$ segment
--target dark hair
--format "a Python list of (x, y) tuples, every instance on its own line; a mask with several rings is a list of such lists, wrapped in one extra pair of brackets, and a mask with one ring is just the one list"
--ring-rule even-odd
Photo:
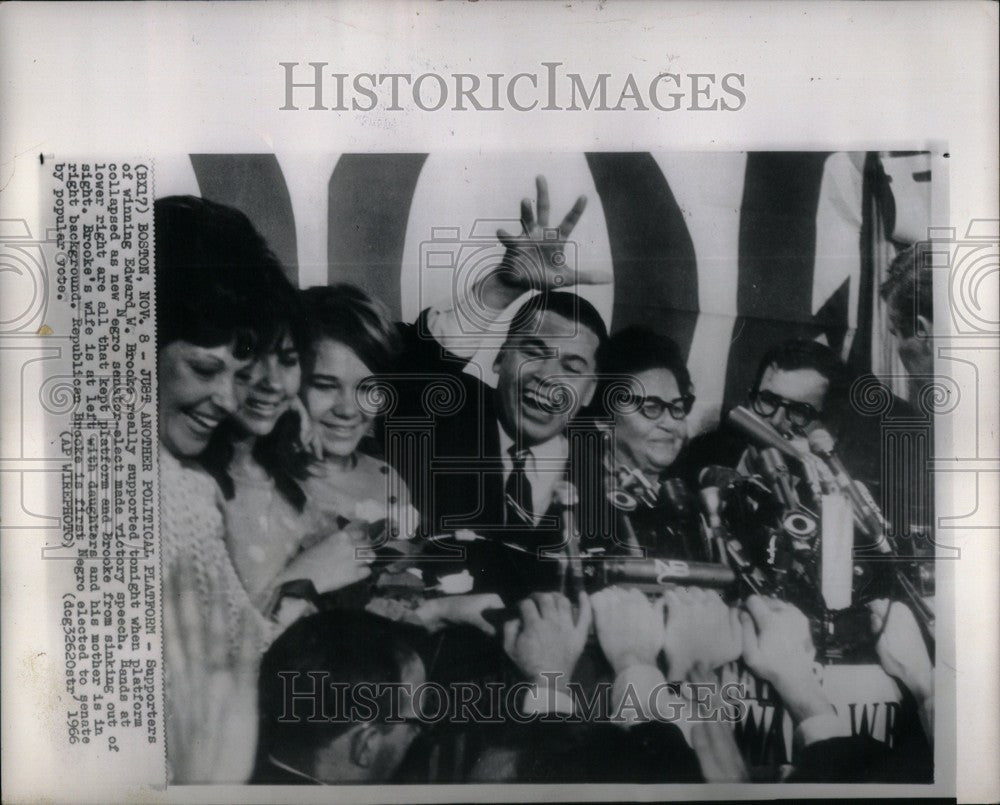
[(690, 374), (678, 345), (672, 339), (644, 326), (630, 326), (611, 335), (602, 351), (601, 370), (609, 379), (603, 381), (594, 399), (601, 400), (610, 383), (616, 382), (614, 378), (626, 375), (633, 376), (641, 372), (653, 369), (665, 369), (671, 372), (676, 380), (681, 395), (692, 394), (694, 389)]
[(843, 361), (828, 347), (816, 341), (803, 338), (797, 338), (781, 342), (767, 351), (759, 363), (752, 388), (754, 392), (758, 391), (764, 374), (771, 367), (785, 371), (812, 369), (827, 379), (829, 385), (824, 408), (835, 408), (843, 403), (848, 387), (848, 370)]
[[(259, 232), (241, 211), (193, 196), (172, 196), (155, 201), (158, 343), (160, 347), (180, 339), (208, 347), (233, 343), (235, 355), (262, 357), (277, 346), (280, 339), (289, 333), (300, 355), (306, 346), (308, 333), (297, 292)], [(303, 464), (297, 445), (300, 418), (292, 411), (282, 416), (270, 434), (256, 441), (252, 457), (272, 476), (279, 492), (299, 511), (304, 507), (305, 497), (296, 480)], [(234, 485), (228, 469), (233, 456), (232, 442), (239, 434), (239, 427), (231, 417), (218, 426), (198, 460), (216, 480), (227, 500), (234, 496)]]
[[(253, 460), (264, 469), (273, 481), (277, 490), (288, 503), (300, 513), (305, 509), (306, 497), (299, 482), (305, 477), (309, 459), (299, 440), (301, 421), (299, 414), (294, 411), (287, 411), (278, 420), (270, 433), (255, 440), (251, 453)], [(198, 457), (198, 461), (217, 482), (225, 499), (232, 500), (235, 495), (235, 485), (228, 469), (235, 453), (233, 443), (242, 436), (239, 425), (233, 418), (228, 418), (217, 427), (204, 451)]]
[[(403, 667), (418, 656), (423, 642), (416, 630), (359, 610), (329, 610), (301, 619), (286, 630), (265, 653), (260, 666), (258, 692), (260, 727), (258, 758), (265, 758), (269, 754), (289, 760), (312, 761), (315, 752), (359, 722), (347, 720), (336, 708), (345, 698), (349, 703), (358, 685), (386, 685), (402, 682)], [(375, 713), (372, 722), (381, 722), (391, 713), (390, 701), (393, 695), (390, 689), (384, 696), (373, 696)], [(303, 701), (302, 690), (317, 692), (314, 701)], [(291, 689), (301, 694), (289, 703)], [(325, 698), (327, 713), (320, 710)]]
[(917, 242), (902, 250), (892, 261), (887, 278), (880, 288), (880, 296), (886, 303), (899, 328), (901, 337), (911, 337), (915, 332), (917, 315), (922, 316), (929, 321), (933, 321), (933, 280), (931, 262), (931, 244), (925, 241)]
[(522, 304), (515, 314), (508, 329), (507, 340), (532, 333), (537, 327), (544, 313), (553, 313), (585, 327), (592, 331), (599, 339), (598, 358), (603, 346), (608, 340), (607, 328), (601, 315), (589, 301), (573, 293), (564, 291), (546, 291), (531, 297)]
[[(305, 477), (308, 458), (299, 440), (301, 421), (298, 412), (290, 410), (285, 412), (277, 421), (271, 432), (255, 440), (251, 454), (254, 461), (264, 469), (273, 481), (278, 492), (299, 512), (304, 510), (306, 497), (298, 481)], [(233, 443), (243, 435), (239, 423), (230, 416), (217, 427), (204, 451), (198, 457), (199, 462), (217, 482), (225, 499), (232, 500), (235, 494), (235, 486), (228, 469), (234, 455)], [(300, 363), (307, 344), (305, 320), (298, 297), (298, 292), (286, 281), (283, 288), (275, 288), (273, 313), (277, 316), (288, 316), (264, 354), (280, 346), (279, 341), (289, 334), (300, 357)]]
[(180, 339), (208, 348), (233, 343), (234, 354), (242, 358), (257, 354), (272, 343), (281, 324), (270, 304), (276, 283), (286, 282), (280, 264), (248, 218), (236, 209), (193, 196), (170, 196), (154, 201), (157, 338), (157, 349)]
[(312, 371), (316, 344), (324, 337), (348, 346), (372, 372), (386, 372), (395, 367), (401, 348), (400, 336), (385, 307), (362, 290), (350, 284), (342, 283), (329, 286), (311, 287), (301, 292), (309, 330), (309, 340), (305, 351), (308, 371)]
[[(300, 513), (305, 507), (306, 497), (298, 481), (305, 477), (308, 457), (300, 442), (301, 419), (298, 412), (289, 409), (280, 417), (270, 433), (255, 440), (251, 456), (272, 478), (279, 493)], [(271, 346), (272, 350), (280, 347), (279, 341), (287, 332), (291, 337), (301, 365), (309, 345), (309, 330), (304, 310), (297, 290), (287, 281), (275, 295), (273, 314), (284, 318), (285, 326), (277, 335)]]

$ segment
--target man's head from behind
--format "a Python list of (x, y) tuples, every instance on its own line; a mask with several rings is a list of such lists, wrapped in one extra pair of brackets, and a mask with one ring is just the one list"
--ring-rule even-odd
[(273, 643), (261, 663), (259, 690), (261, 721), (257, 779), (264, 781), (280, 767), (308, 782), (336, 783), (387, 781), (399, 766), (417, 732), (410, 693), (425, 681), (425, 668), (414, 646), (418, 639), (402, 626), (363, 612), (342, 610), (319, 613), (296, 622)]
[(546, 292), (530, 298), (516, 313), (509, 328), (507, 338), (494, 363), (498, 378), (496, 394), (498, 416), (507, 434), (519, 444), (528, 447), (547, 441), (563, 431), (571, 419), (592, 399), (596, 385), (599, 354), (607, 338), (606, 325), (593, 305), (581, 297), (567, 292)]
[(846, 367), (833, 351), (818, 342), (805, 339), (792, 339), (774, 346), (761, 359), (751, 394), (751, 406), (755, 412), (768, 419), (773, 426), (786, 436), (804, 436), (813, 427), (830, 421), (839, 411), (846, 389)]
[(887, 306), (890, 333), (895, 337), (900, 360), (910, 375), (930, 375), (933, 370), (933, 349), (932, 338), (933, 326), (932, 273), (930, 244), (926, 242), (917, 242), (900, 252), (892, 262), (887, 279), (880, 288), (880, 294)]

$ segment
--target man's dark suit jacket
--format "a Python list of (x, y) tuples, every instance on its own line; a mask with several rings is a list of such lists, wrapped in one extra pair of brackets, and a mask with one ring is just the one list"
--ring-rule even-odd
[[(415, 324), (401, 327), (405, 348), (400, 372), (395, 376), (396, 403), (385, 424), (385, 456), (408, 485), (412, 502), (420, 512), (427, 564), (424, 576), (438, 577), (466, 567), (476, 579), (475, 592), (498, 591), (509, 602), (535, 590), (552, 590), (560, 585), (560, 562), (544, 556), (546, 547), (556, 550), (565, 543), (561, 509), (552, 506), (535, 527), (508, 527), (504, 521), (504, 474), (493, 388), (464, 371), (467, 361), (448, 353), (426, 330), (426, 310)], [(568, 432), (569, 456), (566, 468), (544, 468), (574, 480), (581, 502), (573, 512), (583, 549), (597, 545), (612, 553), (616, 547), (603, 492), (600, 456), (601, 435), (595, 428), (573, 425)], [(481, 541), (459, 543), (433, 539), (465, 528), (487, 538)], [(506, 547), (503, 543), (521, 546), (528, 554)]]

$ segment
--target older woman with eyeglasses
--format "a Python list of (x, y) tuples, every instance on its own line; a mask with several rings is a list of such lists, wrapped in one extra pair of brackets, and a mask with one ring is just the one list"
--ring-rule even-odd
[(600, 396), (613, 425), (616, 468), (623, 467), (640, 471), (652, 482), (657, 482), (675, 461), (688, 440), (687, 418), (695, 399), (691, 378), (678, 346), (670, 339), (644, 327), (635, 326), (624, 329), (612, 335), (602, 356), (603, 392)]
[(596, 396), (598, 408), (598, 427), (610, 434), (603, 457), (607, 498), (618, 514), (615, 519), (614, 553), (623, 548), (630, 554), (643, 549), (659, 557), (706, 559), (698, 536), (695, 504), (684, 482), (671, 471), (689, 440), (687, 417), (694, 403), (693, 384), (679, 347), (670, 339), (646, 327), (633, 326), (614, 333), (599, 357), (603, 380)]

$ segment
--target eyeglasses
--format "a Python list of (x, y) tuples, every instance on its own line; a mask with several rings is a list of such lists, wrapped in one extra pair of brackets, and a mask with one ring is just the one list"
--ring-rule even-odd
[(663, 414), (666, 409), (674, 420), (683, 420), (690, 413), (696, 398), (693, 394), (687, 394), (675, 399), (667, 401), (655, 396), (644, 397), (633, 395), (629, 401), (629, 411), (639, 411), (646, 419), (657, 421)]
[(820, 418), (821, 414), (815, 407), (807, 403), (789, 400), (766, 390), (759, 390), (750, 394), (751, 405), (754, 412), (764, 417), (770, 417), (780, 408), (784, 408), (787, 416), (792, 425), (798, 428), (804, 428), (814, 421)]

